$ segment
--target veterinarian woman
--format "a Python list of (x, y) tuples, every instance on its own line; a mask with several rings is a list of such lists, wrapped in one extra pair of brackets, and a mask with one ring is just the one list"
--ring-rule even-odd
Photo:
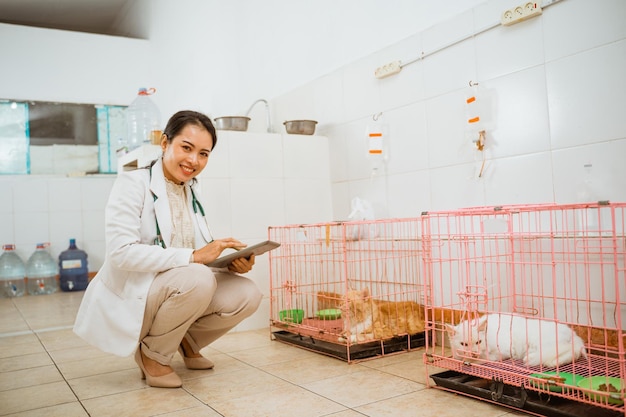
[(204, 210), (198, 199), (197, 180), (217, 142), (216, 130), (208, 116), (192, 111), (180, 111), (169, 119), (161, 139), (162, 155), (148, 167), (121, 173), (113, 185), (105, 211), (106, 254), (103, 266), (87, 288), (79, 310), (74, 328), (75, 333), (101, 350), (121, 356), (135, 355), (135, 359), (148, 385), (155, 387), (181, 387), (182, 381), (169, 365), (174, 354), (179, 351), (188, 369), (210, 369), (214, 364), (198, 352), (258, 310), (262, 295), (252, 280), (239, 275), (251, 270), (255, 262), (254, 257), (238, 259), (224, 269), (211, 269), (204, 264), (214, 261), (227, 248), (240, 249), (247, 246), (234, 238), (213, 240), (204, 217)]

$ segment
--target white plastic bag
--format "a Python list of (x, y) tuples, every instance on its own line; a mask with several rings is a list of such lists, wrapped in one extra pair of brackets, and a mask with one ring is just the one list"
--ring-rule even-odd
[(376, 225), (372, 222), (375, 218), (373, 205), (369, 201), (356, 197), (351, 200), (351, 212), (348, 217), (350, 221), (356, 223), (348, 226), (346, 230), (346, 238), (350, 240), (358, 240), (362, 239), (375, 238), (377, 235)]

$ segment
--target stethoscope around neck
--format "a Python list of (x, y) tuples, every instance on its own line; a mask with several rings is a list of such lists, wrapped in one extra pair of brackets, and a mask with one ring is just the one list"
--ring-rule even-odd
[[(192, 207), (193, 211), (196, 216), (200, 213), (204, 220), (210, 237), (212, 242), (213, 240), (212, 235), (210, 229), (206, 220), (205, 212), (202, 205), (198, 200), (192, 186), (189, 187), (192, 197)], [(155, 214), (156, 237), (154, 240), (154, 244), (166, 249), (166, 245), (162, 236), (156, 213)], [(156, 161), (154, 161), (149, 167), (150, 178), (152, 178), (152, 167)], [(158, 198), (152, 191), (153, 200), (155, 203)]]

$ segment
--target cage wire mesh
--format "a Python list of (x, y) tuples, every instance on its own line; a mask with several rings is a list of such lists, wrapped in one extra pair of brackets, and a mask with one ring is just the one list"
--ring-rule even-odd
[[(585, 204), (489, 207), (425, 213), (421, 216), (426, 340), (424, 359), (428, 373), (443, 368), (536, 391), (626, 413), (623, 405), (626, 376), (626, 361), (624, 353), (626, 314), (625, 218), (626, 204), (601, 202)], [(511, 340), (522, 340), (529, 351), (533, 349), (543, 361), (531, 367), (525, 359), (486, 359), (470, 347), (452, 352), (449, 341), (450, 326), (462, 324), (457, 328), (473, 338), (472, 327), (486, 314), (513, 314), (552, 324), (538, 331), (524, 325), (498, 331), (509, 331)], [(555, 329), (557, 325), (567, 326), (566, 335), (556, 342), (557, 355), (567, 355), (572, 347), (562, 341), (569, 337), (579, 336), (585, 344), (586, 354), (571, 362), (547, 366), (548, 356), (555, 354), (547, 344), (553, 337), (544, 329)], [(466, 345), (489, 342), (486, 330)], [(498, 346), (499, 351), (508, 351), (510, 346)]]
[[(423, 285), (420, 272), (420, 218), (363, 221), (339, 222), (272, 227), (268, 229), (269, 239), (279, 242), (281, 246), (270, 253), (270, 310), (272, 331), (279, 339), (346, 360), (349, 362), (407, 350), (418, 345), (423, 347)], [(406, 323), (414, 319), (419, 322), (417, 326), (410, 326)], [(363, 309), (356, 310), (356, 296)]]

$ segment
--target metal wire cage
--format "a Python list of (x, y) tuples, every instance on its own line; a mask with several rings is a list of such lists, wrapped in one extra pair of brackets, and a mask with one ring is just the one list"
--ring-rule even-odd
[[(380, 220), (293, 225), (268, 228), (269, 239), (279, 242), (281, 246), (270, 253), (270, 323), (273, 335), (280, 340), (343, 359), (349, 362), (409, 350), (413, 347), (423, 346), (423, 308), (421, 304), (423, 284), (420, 280), (420, 218)], [(386, 306), (408, 306), (414, 310), (409, 313), (399, 308), (384, 315), (380, 326), (388, 331), (384, 334), (371, 331), (372, 324), (358, 323), (360, 319), (349, 306), (348, 293), (361, 292), (369, 307), (380, 308), (381, 302)], [(406, 318), (398, 316), (413, 313), (421, 318), (421, 332), (413, 334), (395, 325)]]
[[(505, 384), (626, 413), (623, 406), (626, 375), (625, 339), (626, 311), (626, 203), (599, 202), (585, 204), (488, 207), (424, 213), (422, 219), (424, 286), (427, 337), (424, 359), (428, 373), (443, 368), (489, 380), (501, 381)], [(572, 337), (576, 334), (583, 340), (587, 354), (572, 362), (548, 366), (543, 363), (531, 366), (527, 361), (502, 357), (498, 360), (488, 359), (468, 349), (452, 352), (449, 343), (450, 325), (475, 323), (481, 315), (510, 313), (568, 327)], [(511, 338), (523, 339), (527, 346), (534, 346), (541, 358), (549, 356), (544, 342), (550, 335), (530, 331), (522, 325), (510, 330)], [(485, 342), (486, 337), (479, 336), (473, 343)], [(507, 346), (498, 346), (501, 351), (508, 350)], [(568, 349), (557, 343), (557, 349)]]

